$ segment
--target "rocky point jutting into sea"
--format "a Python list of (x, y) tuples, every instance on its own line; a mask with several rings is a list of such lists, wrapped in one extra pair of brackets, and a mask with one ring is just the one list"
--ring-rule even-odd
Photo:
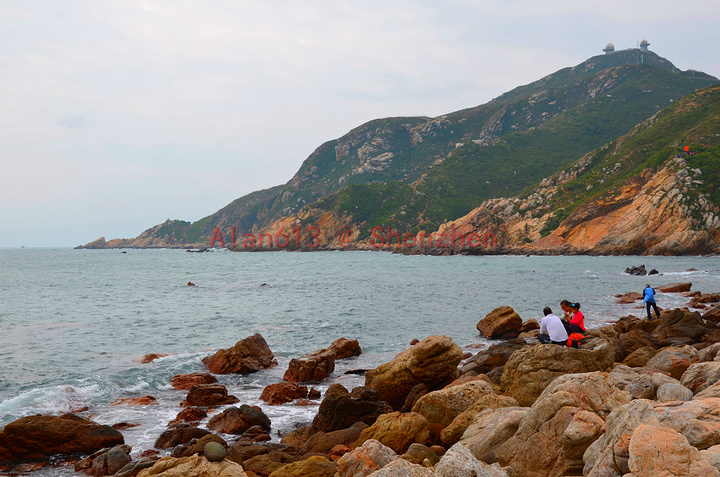
[[(217, 379), (228, 374), (250, 375), (279, 365), (263, 336), (251, 335), (204, 357), (205, 372), (178, 374), (168, 382), (180, 411), (149, 449), (132, 449), (124, 442), (123, 431), (135, 425), (126, 421), (111, 426), (94, 423), (94, 409), (79, 409), (67, 414), (27, 416), (7, 424), (0, 432), (0, 469), (13, 474), (51, 465), (74, 466), (75, 471), (98, 477), (109, 475), (125, 477), (222, 475), (227, 476), (464, 476), (648, 476), (667, 475), (708, 476), (720, 474), (720, 295), (692, 291), (692, 283), (669, 283), (656, 290), (688, 300), (688, 308), (663, 309), (659, 319), (649, 321), (628, 314), (610, 325), (588, 330), (580, 348), (537, 343), (538, 321), (522, 319), (510, 306), (499, 307), (477, 322), (477, 330), (498, 342), (474, 354), (464, 352), (449, 336), (433, 335), (413, 343), (393, 359), (373, 369), (350, 371), (364, 375), (364, 385), (349, 389), (334, 383), (322, 395), (313, 388), (329, 378), (338, 362), (362, 355), (361, 343), (354, 339), (338, 338), (325, 347), (290, 360), (281, 380), (265, 387), (259, 398), (270, 407), (287, 403), (318, 407), (311, 424), (299, 427), (272, 442), (273, 424), (260, 407), (242, 404)], [(141, 409), (157, 405), (154, 395), (119, 400), (113, 404)], [(616, 297), (628, 306), (642, 298), (634, 292)], [(148, 354), (144, 366), (150, 366), (163, 355)]]
[(96, 240), (78, 248), (184, 248), (229, 247), (235, 250), (391, 250), (411, 254), (630, 254), (671, 255), (719, 253), (720, 249), (720, 176), (716, 166), (720, 159), (720, 88), (716, 78), (697, 72), (683, 72), (656, 53), (632, 49), (596, 57), (505, 93), (486, 104), (436, 117), (376, 119), (316, 148), (289, 183), (243, 196), (217, 212), (193, 223), (170, 219), (131, 239)]

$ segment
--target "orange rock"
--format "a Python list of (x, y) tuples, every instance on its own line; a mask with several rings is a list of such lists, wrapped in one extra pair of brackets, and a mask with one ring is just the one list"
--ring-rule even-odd
[(189, 373), (187, 374), (179, 374), (174, 376), (170, 382), (173, 388), (177, 390), (189, 390), (193, 385), (200, 384), (212, 384), (218, 382), (217, 378), (208, 373)]
[(112, 406), (121, 405), (139, 406), (148, 405), (158, 405), (157, 400), (153, 396), (147, 395), (146, 396), (134, 398), (120, 398), (111, 403)]
[(140, 360), (142, 364), (146, 364), (151, 362), (157, 359), (168, 356), (168, 354), (156, 353), (151, 353), (143, 356), (144, 357)]

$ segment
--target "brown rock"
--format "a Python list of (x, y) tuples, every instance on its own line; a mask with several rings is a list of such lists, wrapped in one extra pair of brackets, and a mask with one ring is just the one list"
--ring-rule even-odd
[(495, 409), (509, 407), (516, 407), (520, 404), (512, 397), (494, 394), (488, 394), (481, 397), (477, 400), (468, 408), (457, 416), (450, 425), (443, 429), (441, 433), (441, 440), (443, 445), (449, 448), (460, 440), (466, 430), (473, 422), (476, 416), (488, 409)]
[(30, 459), (44, 459), (57, 454), (92, 453), (104, 448), (125, 443), (122, 434), (108, 425), (101, 425), (70, 413), (59, 416), (36, 415), (21, 418), (6, 425), (0, 432), (0, 463), (14, 462)]
[(200, 384), (211, 384), (219, 382), (214, 376), (208, 373), (189, 373), (187, 374), (179, 374), (174, 376), (171, 381), (172, 388), (178, 390), (189, 390), (193, 385)]
[(354, 388), (351, 394), (341, 384), (333, 384), (327, 390), (312, 424), (313, 431), (319, 431), (328, 432), (347, 428), (358, 422), (363, 422), (369, 425), (373, 424), (379, 416), (392, 411), (388, 403), (380, 400), (377, 392), (366, 387)]
[(347, 453), (351, 451), (351, 449), (344, 445), (340, 444), (332, 448), (328, 454), (328, 457), (334, 462)]
[(460, 368), (461, 373), (466, 373), (472, 371), (479, 373), (487, 373), (499, 366), (504, 366), (513, 353), (527, 345), (526, 341), (518, 339), (490, 346), (487, 350), (480, 351)]
[(357, 340), (353, 339), (348, 339), (341, 337), (334, 341), (328, 349), (329, 350), (335, 353), (335, 359), (344, 359), (362, 354), (362, 351)]
[(225, 449), (226, 449), (228, 445), (226, 441), (219, 436), (211, 433), (207, 433), (198, 439), (193, 439), (182, 445), (178, 446), (173, 449), (173, 457), (188, 457), (195, 455), (203, 454), (206, 444), (213, 442), (219, 444)]
[(604, 419), (611, 411), (628, 403), (628, 398), (614, 386), (614, 382), (607, 373), (593, 372), (560, 376), (551, 383), (533, 405), (526, 417), (522, 420), (517, 432), (498, 449), (496, 456), (500, 465), (512, 467), (518, 475), (526, 477), (576, 475), (582, 475), (583, 465), (583, 455), (586, 449), (606, 431)]
[(301, 449), (309, 438), (313, 433), (311, 426), (303, 426), (292, 431), (282, 437), (281, 443), (290, 447), (293, 447), (297, 449)]
[(207, 417), (208, 415), (206, 411), (200, 408), (193, 407), (189, 407), (184, 409), (178, 414), (174, 420), (170, 421), (168, 425), (184, 422), (189, 423), (196, 423)]
[(603, 371), (613, 366), (615, 354), (615, 342), (608, 341), (602, 333), (607, 332), (595, 329), (587, 332), (587, 341), (581, 349), (577, 349), (554, 345), (542, 345), (528, 346), (514, 353), (504, 368), (501, 382), (501, 386), (505, 394), (513, 397), (523, 406), (530, 406), (552, 380), (564, 374)]
[(702, 317), (706, 320), (710, 321), (717, 324), (720, 323), (720, 305), (716, 305), (703, 313)]
[(633, 303), (638, 300), (643, 299), (643, 295), (641, 293), (637, 292), (630, 292), (620, 296), (616, 301), (616, 303), (624, 304)]
[(214, 354), (203, 359), (208, 368), (211, 373), (220, 374), (228, 374), (232, 373), (247, 374), (255, 372), (275, 366), (277, 362), (263, 337), (258, 333), (237, 342), (234, 346), (228, 349), (221, 349)]
[(271, 427), (271, 423), (268, 417), (262, 411), (259, 407), (253, 407), (246, 405), (241, 405), (239, 408), (234, 406), (228, 408), (221, 413), (211, 418), (207, 425), (208, 429), (221, 433), (241, 435), (250, 428), (256, 425), (260, 426), (265, 430), (269, 432)]
[(427, 444), (430, 440), (431, 435), (430, 424), (424, 416), (414, 412), (408, 413), (394, 412), (380, 416), (374, 424), (362, 432), (357, 442), (358, 445), (362, 445), (366, 441), (372, 439), (376, 440), (388, 447), (398, 454), (402, 454), (406, 452), (410, 445), (415, 442), (422, 444)]
[(295, 457), (276, 451), (271, 451), (270, 453), (256, 456), (244, 461), (243, 467), (246, 471), (251, 472), (263, 477), (267, 477), (275, 471), (283, 467), (288, 464), (297, 460)]
[(365, 385), (377, 391), (380, 399), (386, 401), (395, 409), (401, 409), (405, 401), (406, 396), (415, 385), (422, 383), (426, 384), (430, 390), (439, 388), (458, 377), (459, 373), (457, 367), (462, 358), (462, 349), (446, 336), (431, 336), (411, 348), (401, 353), (392, 361), (367, 372), (366, 376)]
[(164, 357), (168, 356), (168, 354), (156, 353), (152, 353), (144, 355), (140, 362), (143, 364), (146, 364), (158, 359)]
[(384, 467), (393, 461), (398, 459), (398, 455), (393, 450), (374, 439), (368, 439), (360, 446), (347, 453), (336, 461), (337, 474), (340, 476), (351, 476), (355, 477), (368, 476), (374, 472)]
[(187, 395), (186, 400), (180, 404), (186, 406), (205, 407), (232, 404), (239, 402), (238, 398), (229, 394), (225, 386), (220, 384), (200, 384), (192, 386)]
[(186, 423), (181, 423), (179, 424), (173, 424), (156, 439), (154, 447), (158, 449), (165, 449), (172, 448), (180, 444), (185, 444), (189, 442), (193, 439), (199, 439), (211, 432), (204, 429), (201, 429)]
[(677, 475), (692, 477), (699, 477), (720, 476), (720, 472), (706, 461), (700, 458), (700, 452), (688, 443), (687, 439), (682, 434), (667, 428), (642, 424), (635, 429), (629, 443), (629, 457), (628, 466), (632, 477), (651, 477)]
[(659, 286), (654, 288), (658, 291), (665, 293), (678, 293), (687, 292), (691, 291), (692, 283), (676, 283)]
[(307, 399), (314, 399), (312, 400), (318, 399), (321, 397), (321, 393), (320, 391), (315, 389), (316, 388), (311, 388), (308, 393)]
[(283, 404), (298, 399), (305, 398), (308, 394), (308, 390), (306, 386), (302, 386), (291, 382), (283, 382), (281, 383), (271, 384), (264, 389), (260, 397), (261, 400), (271, 405)]
[(693, 297), (689, 305), (690, 308), (698, 308), (700, 304), (715, 303), (720, 302), (720, 294), (714, 293), (716, 294), (700, 294)]
[(496, 394), (493, 386), (484, 380), (477, 380), (463, 384), (431, 392), (421, 397), (413, 407), (411, 412), (416, 412), (422, 415), (432, 424), (438, 424), (442, 428), (446, 427), (461, 413), (467, 409), (476, 401), (482, 397), (489, 394)]
[(298, 476), (307, 477), (334, 477), (336, 469), (335, 463), (326, 457), (322, 456), (312, 456), (305, 460), (294, 462), (280, 468), (272, 472), (269, 477), (294, 477)]
[(357, 340), (349, 340), (345, 338), (340, 338), (332, 343), (330, 347), (312, 352), (290, 361), (288, 369), (284, 375), (283, 380), (290, 382), (318, 382), (330, 376), (334, 369), (336, 359), (342, 359), (360, 355), (362, 352)]
[(137, 406), (154, 405), (158, 405), (156, 398), (147, 394), (146, 396), (133, 398), (121, 398), (117, 399), (110, 404), (114, 406), (121, 405)]
[(271, 438), (267, 431), (260, 426), (259, 425), (255, 425), (246, 430), (239, 438), (238, 442), (243, 441), (251, 443), (271, 441)]
[(521, 331), (522, 319), (510, 306), (502, 306), (493, 310), (477, 323), (477, 329), (486, 337), (491, 339), (498, 338), (504, 339), (517, 337)]
[(85, 473), (97, 477), (113, 475), (130, 462), (131, 460), (129, 456), (131, 450), (130, 446), (124, 445), (117, 445), (110, 449), (105, 448), (83, 459), (75, 464), (75, 471)]
[(140, 425), (140, 424), (135, 423), (121, 422), (119, 423), (113, 424), (112, 427), (117, 430), (123, 430), (141, 426)]
[(366, 423), (359, 422), (348, 428), (326, 433), (321, 431), (312, 434), (302, 447), (303, 452), (308, 453), (318, 453), (327, 454), (334, 448), (340, 445), (349, 446), (357, 441), (360, 436), (362, 431), (368, 427)]
[(688, 338), (695, 342), (700, 341), (707, 331), (705, 324), (699, 312), (690, 312), (686, 310), (678, 309), (673, 310), (667, 310), (662, 313), (657, 327), (652, 333), (653, 336), (661, 340), (666, 340), (676, 338)]
[(642, 347), (637, 349), (631, 353), (623, 360), (623, 364), (632, 367), (645, 367), (650, 359), (654, 357), (659, 351), (652, 347)]

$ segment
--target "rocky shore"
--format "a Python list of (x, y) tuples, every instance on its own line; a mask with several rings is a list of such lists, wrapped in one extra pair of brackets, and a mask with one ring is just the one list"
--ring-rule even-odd
[[(150, 449), (130, 449), (121, 432), (133, 423), (103, 426), (77, 414), (26, 416), (0, 429), (0, 473), (20, 473), (51, 465), (72, 465), (77, 472), (94, 476), (304, 476), (315, 477), (452, 476), (528, 477), (553, 476), (720, 476), (720, 295), (692, 292), (690, 283), (667, 286), (667, 293), (683, 293), (692, 308), (663, 309), (660, 319), (647, 321), (628, 314), (609, 326), (589, 330), (579, 349), (537, 343), (538, 324), (533, 320), (524, 321), (509, 307), (498, 307), (477, 323), (478, 332), (498, 342), (472, 355), (445, 336), (431, 336), (417, 342), (390, 361), (365, 372), (365, 385), (351, 389), (333, 383), (322, 396), (313, 386), (331, 377), (337, 361), (363, 353), (357, 340), (340, 338), (326, 347), (291, 360), (281, 382), (266, 386), (260, 398), (270, 406), (290, 403), (319, 406), (311, 424), (286, 433), (279, 442), (272, 442), (272, 423), (260, 407), (243, 404), (217, 381), (216, 374), (249, 374), (278, 365), (262, 335), (252, 335), (203, 359), (208, 371), (173, 376), (170, 384), (178, 394), (179, 412)], [(114, 405), (154, 406), (152, 395), (115, 401)], [(631, 307), (639, 297), (628, 293), (617, 297)]]

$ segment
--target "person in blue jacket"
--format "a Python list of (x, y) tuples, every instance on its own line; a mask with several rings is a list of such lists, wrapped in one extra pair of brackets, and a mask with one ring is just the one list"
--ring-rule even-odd
[(654, 309), (658, 319), (660, 318), (660, 313), (655, 300), (655, 292), (653, 288), (647, 283), (643, 293), (644, 297), (643, 301), (645, 304), (648, 317), (648, 320), (652, 320), (651, 311), (651, 305)]

